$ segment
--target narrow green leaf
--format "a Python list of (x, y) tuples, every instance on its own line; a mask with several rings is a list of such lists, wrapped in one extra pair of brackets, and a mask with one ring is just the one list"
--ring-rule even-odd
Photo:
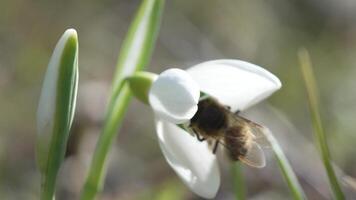
[(131, 75), (135, 72), (144, 69), (149, 62), (155, 42), (156, 36), (159, 28), (161, 15), (163, 8), (164, 0), (144, 0), (141, 5), (129, 29), (118, 58), (117, 70), (114, 77), (109, 105), (107, 110), (105, 124), (96, 147), (85, 184), (81, 194), (81, 200), (88, 200), (95, 199), (96, 195), (102, 188), (105, 175), (107, 156), (121, 124), (129, 103), (131, 95), (128, 85), (124, 83), (125, 78)]
[(78, 79), (78, 43), (77, 34), (74, 29), (67, 29), (57, 44), (50, 60), (45, 76), (41, 93), (37, 115), (37, 125), (38, 131), (36, 149), (37, 162), (42, 175), (41, 192), (41, 200), (51, 200), (54, 194), (57, 174), (64, 157), (70, 130), (74, 115), (77, 91)]
[(341, 200), (345, 199), (345, 197), (340, 186), (337, 178), (332, 166), (330, 153), (328, 147), (327, 142), (323, 128), (319, 110), (319, 96), (317, 87), (313, 71), (312, 66), (308, 52), (304, 49), (299, 51), (299, 58), (301, 70), (305, 85), (307, 93), (310, 112), (312, 121), (312, 125), (314, 130), (314, 137), (318, 147), (322, 161), (328, 176), (329, 180), (335, 199)]
[(306, 199), (306, 195), (305, 195), (303, 190), (299, 183), (297, 178), (292, 168), (283, 151), (278, 142), (271, 132), (270, 131), (266, 131), (265, 133), (268, 140), (271, 145), (273, 151), (278, 165), (281, 171), (284, 178), (285, 179), (294, 199), (297, 200), (301, 200)]

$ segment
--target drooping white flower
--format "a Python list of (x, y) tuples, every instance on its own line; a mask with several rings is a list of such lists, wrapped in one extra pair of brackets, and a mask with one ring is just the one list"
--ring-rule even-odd
[(199, 100), (200, 90), (198, 84), (184, 71), (180, 69), (173, 68), (162, 72), (158, 78), (153, 84), (150, 90), (149, 97), (149, 102), (156, 114), (160, 119), (164, 119), (175, 124), (179, 124), (183, 123), (187, 121), (193, 117), (198, 108), (197, 104)]
[(243, 110), (265, 99), (281, 87), (281, 83), (278, 78), (266, 70), (256, 65), (246, 62), (238, 60), (215, 60), (202, 63), (194, 66), (185, 71), (177, 69), (170, 69), (160, 74), (157, 79), (153, 83), (149, 95), (149, 102), (156, 116), (156, 128), (160, 146), (166, 159), (169, 164), (188, 187), (197, 194), (205, 198), (214, 198), (218, 190), (220, 183), (220, 174), (216, 158), (208, 147), (206, 142), (200, 142), (195, 138), (182, 129), (177, 126), (177, 124), (188, 122), (194, 115), (197, 110), (200, 92), (206, 93), (213, 97), (226, 106), (230, 106), (232, 111)]

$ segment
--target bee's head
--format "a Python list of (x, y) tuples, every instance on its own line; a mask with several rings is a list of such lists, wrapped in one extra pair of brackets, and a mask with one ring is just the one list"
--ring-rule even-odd
[(198, 110), (194, 116), (191, 120), (191, 124), (194, 125), (199, 126), (197, 127), (206, 131), (213, 131), (218, 130), (224, 128), (226, 128), (227, 124), (227, 118), (225, 110), (225, 108), (219, 104), (219, 103), (212, 99), (208, 98), (203, 100), (199, 102), (198, 106)]

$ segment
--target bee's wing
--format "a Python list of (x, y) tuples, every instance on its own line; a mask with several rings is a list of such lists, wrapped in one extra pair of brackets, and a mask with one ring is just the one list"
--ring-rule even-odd
[(244, 163), (250, 166), (258, 168), (262, 168), (265, 167), (266, 163), (266, 161), (264, 153), (262, 149), (256, 142), (252, 141), (250, 146), (245, 156), (240, 156), (239, 159), (240, 160)]
[(255, 135), (254, 139), (258, 144), (264, 148), (270, 148), (271, 146), (270, 142), (266, 136), (266, 134), (269, 130), (265, 127), (261, 126), (259, 127), (255, 127), (251, 126), (254, 137)]
[(267, 128), (252, 121), (243, 117), (238, 115), (234, 115), (235, 123), (246, 123), (247, 125), (251, 130), (254, 136), (254, 141), (255, 141), (260, 145), (265, 148), (271, 146), (269, 141), (266, 136), (266, 134), (268, 131), (268, 129)]

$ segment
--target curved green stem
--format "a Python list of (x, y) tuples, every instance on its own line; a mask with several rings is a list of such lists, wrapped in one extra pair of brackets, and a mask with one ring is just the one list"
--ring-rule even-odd
[(240, 162), (234, 162), (231, 167), (231, 170), (233, 178), (233, 185), (234, 189), (235, 197), (236, 200), (245, 200), (246, 198), (246, 188), (244, 178), (244, 176), (242, 172), (243, 168)]
[(117, 130), (121, 124), (130, 101), (131, 96), (130, 91), (127, 84), (123, 84), (123, 86), (120, 91), (121, 91), (118, 97), (117, 96), (117, 101), (113, 109), (115, 112), (109, 111), (109, 118), (107, 118), (104, 129), (100, 137), (95, 151), (93, 157), (92, 163), (89, 174), (87, 178), (81, 195), (81, 199), (84, 200), (94, 199), (97, 193), (100, 192), (102, 185), (102, 181), (104, 177), (105, 173), (106, 166), (105, 165), (108, 153), (111, 147), (114, 140), (113, 138), (114, 136), (113, 134), (117, 132)]
[(297, 200), (301, 200), (306, 199), (306, 195), (304, 193), (302, 188), (299, 183), (297, 178), (291, 166), (278, 142), (271, 132), (267, 131), (265, 133), (267, 138), (270, 143), (276, 159), (278, 165), (281, 171), (284, 178), (285, 179), (294, 199)]
[(103, 185), (105, 174), (108, 154), (126, 112), (131, 97), (131, 93), (128, 86), (125, 81), (125, 78), (131, 75), (135, 72), (144, 69), (148, 63), (151, 56), (160, 23), (160, 20), (163, 8), (164, 0), (144, 0), (141, 5), (130, 27), (124, 42), (118, 59), (117, 70), (114, 77), (109, 105), (107, 110), (104, 128), (99, 138), (88, 173), (81, 195), (81, 200), (88, 200), (95, 199), (96, 195), (101, 189)]

